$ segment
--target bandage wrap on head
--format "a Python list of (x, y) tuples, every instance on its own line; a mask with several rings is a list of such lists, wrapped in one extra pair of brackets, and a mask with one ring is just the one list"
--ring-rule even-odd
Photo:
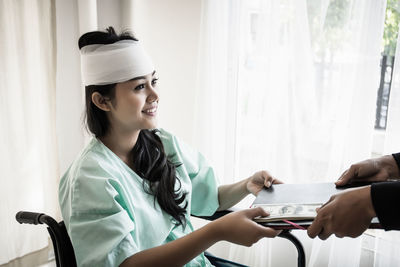
[(81, 67), (82, 79), (85, 86), (92, 85), (103, 85), (124, 82), (140, 76), (151, 74), (155, 70), (151, 60), (138, 41), (130, 40), (122, 40), (112, 44), (99, 44), (84, 46), (81, 50)]

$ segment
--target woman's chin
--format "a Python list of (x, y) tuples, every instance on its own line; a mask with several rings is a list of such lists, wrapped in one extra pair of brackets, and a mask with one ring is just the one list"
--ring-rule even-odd
[(156, 123), (150, 123), (143, 129), (149, 130), (157, 128), (158, 124)]

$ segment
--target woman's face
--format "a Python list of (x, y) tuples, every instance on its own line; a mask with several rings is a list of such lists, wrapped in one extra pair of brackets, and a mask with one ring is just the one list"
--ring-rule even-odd
[(115, 90), (115, 97), (109, 113), (109, 118), (112, 125), (124, 131), (130, 131), (156, 128), (157, 122), (157, 112), (159, 97), (157, 89), (157, 78), (154, 70), (154, 72), (144, 76), (138, 77), (129, 81), (117, 84)]

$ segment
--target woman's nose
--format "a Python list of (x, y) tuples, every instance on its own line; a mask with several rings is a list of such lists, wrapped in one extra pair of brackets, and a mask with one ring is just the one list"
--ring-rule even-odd
[(149, 103), (155, 102), (159, 100), (159, 96), (157, 91), (151, 84), (149, 87), (149, 94), (147, 99)]

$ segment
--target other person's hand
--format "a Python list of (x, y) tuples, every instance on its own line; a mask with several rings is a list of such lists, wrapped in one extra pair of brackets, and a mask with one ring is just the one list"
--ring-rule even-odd
[(342, 174), (340, 178), (334, 183), (338, 186), (342, 186), (347, 184), (351, 182), (359, 182), (363, 181), (368, 182), (378, 182), (385, 181), (389, 179), (393, 179), (400, 178), (399, 170), (395, 160), (392, 155), (388, 155), (377, 158), (365, 160), (358, 163), (354, 164)]
[(330, 200), (317, 210), (317, 215), (312, 224), (307, 231), (309, 236), (312, 238), (318, 237), (323, 240), (327, 239), (332, 233), (339, 237), (349, 236), (354, 238), (362, 234), (370, 225), (372, 218), (376, 216), (371, 199), (370, 186), (366, 186), (359, 188), (346, 190), (331, 197)]

